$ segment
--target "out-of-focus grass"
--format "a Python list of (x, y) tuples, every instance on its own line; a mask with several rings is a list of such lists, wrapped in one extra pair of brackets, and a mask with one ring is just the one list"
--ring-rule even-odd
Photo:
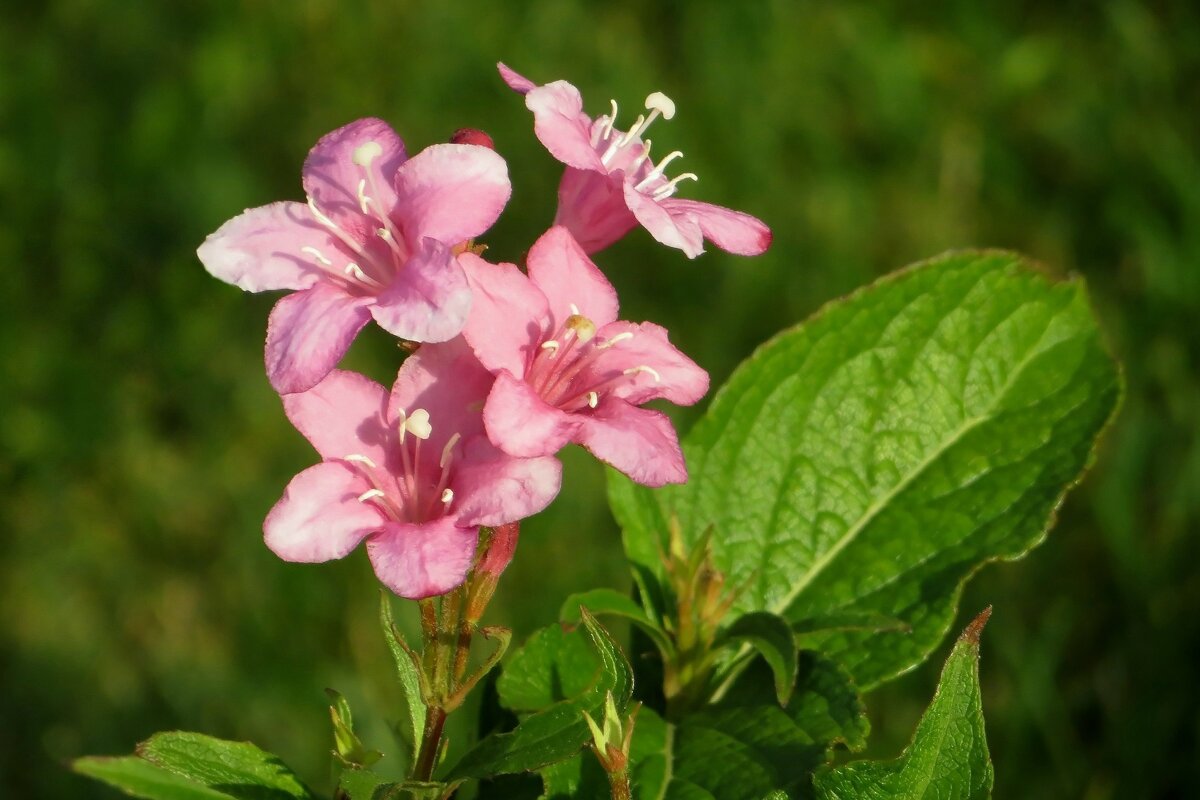
[[(415, 150), (467, 125), (488, 129), (511, 166), (515, 197), (489, 242), (492, 257), (517, 258), (552, 217), (557, 166), (533, 139), (528, 114), (491, 67), (502, 58), (536, 79), (572, 78), (596, 114), (615, 96), (630, 113), (655, 88), (677, 99), (680, 115), (653, 133), (662, 153), (678, 147), (702, 179), (687, 194), (750, 210), (775, 226), (775, 247), (753, 262), (710, 253), (693, 264), (637, 233), (600, 257), (632, 319), (657, 319), (719, 382), (756, 344), (826, 301), (900, 265), (960, 245), (1019, 248), (1059, 270), (1084, 273), (1130, 382), (1125, 408), (1090, 479), (1068, 501), (1050, 541), (1023, 563), (986, 569), (965, 595), (963, 620), (989, 602), (997, 608), (985, 642), (985, 698), (1000, 797), (1171, 797), (1200, 791), (1196, 664), (1200, 651), (1200, 326), (1200, 12), (1186, 2), (952, 4), (636, 2), (423, 3), (409, 2), (141, 3), (53, 0), (6, 11), (0, 23), (0, 411), (0, 681), (0, 794), (17, 797), (93, 796), (102, 792), (61, 768), (77, 754), (123, 752), (156, 729), (181, 727), (261, 742), (320, 785), (329, 747), (323, 686), (342, 688), (387, 750), (384, 722), (396, 698), (375, 624), (376, 589), (364, 557), (313, 568), (280, 563), (261, 546), (260, 521), (291, 475), (315, 458), (286, 421), (262, 374), (260, 345), (271, 297), (245, 295), (206, 276), (192, 252), (205, 235), (242, 208), (298, 195), (299, 164), (318, 135), (360, 115), (387, 117)], [(525, 633), (551, 620), (567, 592), (598, 585), (627, 586), (598, 466), (572, 452), (565, 491), (553, 510), (529, 524), (491, 618)], [(928, 698), (938, 666), (933, 663), (870, 697), (878, 754), (896, 753)], [(385, 380), (397, 359), (388, 337), (371, 331), (351, 351), (351, 365)]]

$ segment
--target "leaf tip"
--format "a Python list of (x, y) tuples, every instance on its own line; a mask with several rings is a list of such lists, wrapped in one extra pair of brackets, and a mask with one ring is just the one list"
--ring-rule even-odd
[(965, 641), (973, 645), (978, 645), (983, 630), (991, 616), (993, 607), (989, 605), (967, 626), (960, 638)]

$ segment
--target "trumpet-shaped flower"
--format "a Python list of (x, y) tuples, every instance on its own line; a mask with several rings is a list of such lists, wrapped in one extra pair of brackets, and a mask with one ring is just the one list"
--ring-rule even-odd
[(401, 366), (392, 392), (357, 373), (335, 370), (311, 390), (283, 396), (286, 414), (325, 460), (297, 475), (266, 519), (264, 529), (267, 546), (286, 561), (320, 562), (345, 556), (364, 540), (376, 574), (392, 591), (404, 597), (419, 598), (444, 593), (461, 583), (472, 563), (481, 525), (496, 526), (514, 522), (543, 509), (559, 491), (562, 465), (551, 457), (519, 458), (502, 453), (486, 438), (480, 410), (494, 379), (459, 337), (449, 343), (424, 345)]
[(695, 173), (685, 172), (668, 179), (665, 168), (684, 154), (674, 150), (656, 161), (651, 156), (651, 140), (642, 137), (657, 118), (672, 119), (676, 105), (660, 91), (646, 97), (645, 111), (624, 132), (616, 127), (618, 108), (612, 100), (610, 113), (593, 119), (584, 113), (580, 92), (571, 84), (560, 80), (539, 86), (500, 63), (499, 71), (508, 85), (525, 96), (526, 105), (534, 114), (535, 134), (549, 152), (567, 167), (559, 187), (559, 202), (555, 223), (568, 228), (587, 253), (599, 251), (618, 240), (639, 223), (660, 243), (682, 250), (690, 259), (702, 254), (704, 238), (723, 250), (740, 255), (758, 255), (767, 249), (771, 240), (771, 230), (756, 217), (719, 206), (674, 196), (683, 181), (699, 179)]
[(657, 397), (688, 406), (701, 398), (708, 389), (708, 374), (670, 344), (665, 329), (650, 323), (635, 324), (617, 320), (617, 294), (565, 227), (555, 227), (543, 235), (528, 253), (528, 276), (511, 264), (493, 265), (472, 254), (464, 254), (463, 262), (476, 299), (463, 334), (483, 364), (497, 375), (482, 413), (488, 435), (499, 448), (514, 456), (533, 457), (553, 454), (568, 442), (577, 442), (639, 483), (651, 486), (685, 482), (687, 473), (676, 434), (666, 415), (639, 406)]
[(460, 333), (472, 299), (455, 249), (490, 228), (507, 202), (511, 189), (504, 160), (489, 148), (470, 144), (436, 144), (408, 159), (401, 138), (382, 120), (368, 118), (351, 123), (323, 137), (310, 152), (302, 171), (307, 203), (279, 202), (249, 210), (226, 223), (203, 242), (197, 253), (210, 274), (249, 291), (292, 290), (271, 311), (266, 342), (266, 366), (272, 386), (281, 393), (304, 391), (316, 385), (335, 367), (357, 334), (371, 318), (395, 336), (419, 342), (445, 342)]

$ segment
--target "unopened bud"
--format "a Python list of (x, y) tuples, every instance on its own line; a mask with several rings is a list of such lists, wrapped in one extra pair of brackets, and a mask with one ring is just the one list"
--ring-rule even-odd
[(456, 131), (450, 138), (450, 143), (457, 144), (467, 144), (480, 146), (495, 150), (494, 142), (491, 137), (485, 132), (477, 129), (468, 128), (464, 128)]

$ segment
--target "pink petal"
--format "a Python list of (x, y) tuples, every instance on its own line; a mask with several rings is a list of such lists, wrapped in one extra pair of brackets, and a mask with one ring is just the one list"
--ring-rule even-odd
[(536, 84), (513, 70), (501, 62), (496, 65), (501, 76), (510, 88), (524, 95), (536, 87)]
[(328, 260), (340, 259), (339, 246), (324, 227), (317, 223), (308, 208), (296, 202), (279, 202), (249, 210), (223, 224), (217, 231), (209, 235), (196, 252), (209, 273), (221, 280), (252, 292), (276, 289), (304, 289), (313, 285), (324, 273), (311, 252), (305, 252), (305, 248), (312, 248)]
[(628, 209), (623, 192), (624, 172), (607, 173), (567, 167), (560, 182), (558, 193), (558, 205), (554, 222), (567, 228), (586, 253), (598, 252), (619, 240), (637, 225), (638, 221)]
[(506, 371), (500, 371), (483, 409), (483, 420), (489, 439), (500, 449), (513, 456), (532, 457), (553, 455), (576, 435), (578, 427), (575, 417), (549, 405), (525, 382), (514, 377)]
[(425, 239), (418, 250), (404, 264), (389, 287), (379, 294), (371, 313), (382, 328), (401, 338), (421, 342), (442, 342), (457, 336), (463, 330), (471, 303), (471, 291), (460, 264), (446, 245), (432, 239)]
[(617, 320), (618, 302), (616, 291), (575, 240), (566, 228), (555, 226), (542, 235), (529, 251), (527, 261), (530, 278), (545, 295), (554, 318), (555, 330), (573, 313), (579, 313), (591, 320), (598, 327)]
[(496, 221), (512, 193), (505, 160), (493, 150), (478, 145), (456, 144), (438, 144), (427, 148), (399, 167), (395, 176), (397, 203), (393, 218), (401, 223), (409, 242), (418, 242), (426, 236), (451, 245), (469, 240), (485, 232)]
[(283, 496), (269, 513), (264, 524), (265, 541), (269, 549), (286, 561), (312, 563), (342, 558), (353, 550), (363, 538), (382, 527), (385, 519), (374, 505), (358, 501), (358, 496), (370, 487), (360, 474), (341, 463), (327, 462), (309, 468), (300, 473), (288, 484)]
[(535, 125), (535, 134), (539, 140), (556, 159), (572, 167), (608, 172), (591, 143), (591, 132), (592, 120), (583, 112), (581, 96), (577, 88), (565, 81), (556, 81), (530, 89), (525, 95), (527, 107), (534, 113)]
[[(580, 384), (595, 383), (620, 374), (628, 374), (627, 380), (617, 384), (611, 394), (637, 406), (655, 398), (664, 398), (679, 405), (690, 405), (702, 398), (709, 388), (709, 376), (704, 370), (670, 343), (666, 329), (652, 323), (637, 324), (620, 321), (606, 326), (598, 332), (597, 341), (617, 340), (615, 344), (603, 350), (590, 367)], [(633, 336), (617, 338), (627, 333)]]
[(534, 458), (514, 458), (503, 453), (482, 436), (467, 442), (460, 462), (456, 466), (453, 484), (454, 498), (451, 509), (458, 514), (458, 524), (496, 526), (521, 520), (539, 512), (549, 505), (561, 487), (562, 464), (556, 458), (549, 456)]
[(334, 370), (323, 380), (308, 391), (284, 395), (282, 399), (288, 419), (313, 445), (321, 456), (327, 460), (340, 459), (353, 454), (364, 455), (382, 467), (387, 461), (389, 433), (386, 414), (388, 394), (384, 387), (358, 373), (339, 370)]
[(521, 270), (512, 264), (492, 264), (471, 253), (464, 253), (459, 258), (472, 292), (472, 305), (462, 334), (483, 364), (493, 372), (503, 369), (522, 376), (541, 343), (551, 330), (551, 317), (545, 296)]
[(431, 435), (422, 445), (422, 454), (429, 457), (434, 465), (439, 462), (443, 447), (455, 433), (464, 441), (483, 432), (482, 407), (494, 380), (492, 375), (477, 359), (463, 338), (457, 337), (449, 342), (423, 345), (402, 364), (388, 400), (388, 418), (397, 421), (402, 411), (407, 415), (419, 408), (425, 409), (430, 415)]
[(281, 394), (305, 391), (316, 385), (337, 365), (357, 334), (370, 319), (369, 306), (373, 298), (352, 296), (333, 285), (321, 283), (309, 289), (286, 296), (275, 305), (269, 317), (265, 354), (266, 366), (271, 385)]
[[(393, 180), (396, 171), (407, 158), (403, 142), (386, 122), (375, 118), (364, 118), (346, 125), (322, 137), (310, 152), (303, 167), (303, 187), (320, 211), (360, 242), (367, 242), (375, 238), (378, 222), (363, 214), (359, 197), (359, 182), (367, 179), (364, 191), (373, 204), (372, 215), (386, 214), (392, 210), (396, 201)], [(356, 150), (373, 142), (379, 147), (379, 155), (374, 157), (366, 167), (356, 163)]]
[(684, 216), (698, 224), (704, 236), (721, 249), (734, 254), (750, 256), (759, 255), (767, 250), (772, 240), (771, 230), (762, 221), (750, 215), (712, 204), (688, 199), (670, 197), (660, 203), (672, 218), (677, 220)]
[(366, 549), (379, 580), (399, 596), (418, 599), (446, 593), (462, 583), (474, 557), (478, 536), (478, 527), (459, 527), (451, 517), (445, 516), (423, 523), (388, 522), (382, 531), (368, 540)]
[(624, 185), (623, 190), (626, 204), (641, 225), (658, 241), (667, 246), (682, 250), (690, 258), (695, 258), (703, 252), (703, 234), (697, 221), (689, 215), (672, 216), (661, 203), (639, 192), (627, 181)]
[(686, 483), (687, 471), (676, 433), (669, 419), (662, 413), (648, 409), (638, 408), (620, 399), (609, 397), (600, 404), (590, 416), (582, 416), (579, 442), (597, 457), (624, 473), (636, 482), (651, 487), (656, 487), (671, 483)]

